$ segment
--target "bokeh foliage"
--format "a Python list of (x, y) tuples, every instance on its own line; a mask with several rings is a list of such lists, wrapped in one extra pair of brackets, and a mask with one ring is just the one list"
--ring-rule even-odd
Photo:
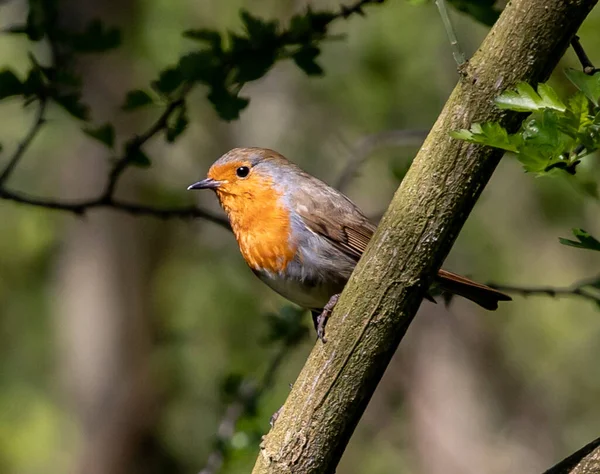
[[(75, 151), (90, 139), (102, 146), (106, 161), (148, 168), (134, 171), (141, 181), (139, 198), (157, 205), (186, 203), (185, 186), (203, 174), (211, 161), (231, 146), (255, 144), (277, 148), (321, 178), (333, 181), (344, 165), (353, 141), (382, 130), (429, 127), (457, 78), (443, 30), (432, 2), (416, 6), (400, 1), (364, 8), (365, 19), (331, 2), (314, 2), (312, 11), (275, 2), (173, 2), (154, 0), (138, 4), (136, 27), (93, 18), (77, 31), (58, 26), (56, 4), (51, 1), (30, 1), (31, 9), (8, 9), (0, 53), (6, 64), (0, 74), (2, 165), (12, 155), (41, 101), (47, 102), (47, 116), (40, 134), (11, 177), (11, 185), (38, 195), (71, 196), (71, 188), (60, 184), (75, 159), (93, 165)], [(161, 472), (197, 472), (215, 446), (228, 455), (224, 472), (249, 472), (261, 432), (267, 429), (269, 416), (281, 405), (313, 339), (303, 337), (309, 319), (287, 306), (248, 273), (229, 234), (219, 228), (168, 221), (143, 232), (142, 243), (155, 242), (156, 259), (144, 297), (153, 309), (146, 316), (154, 334), (150, 357), (162, 390), (158, 421), (153, 428), (157, 449), (171, 464)], [(83, 435), (61, 381), (58, 311), (57, 271), (74, 218), (1, 201), (0, 277), (0, 471), (13, 473), (64, 472), (73, 465)], [(511, 411), (530, 391), (550, 422), (554, 450), (537, 452), (524, 441), (520, 449), (545, 466), (597, 435), (599, 381), (592, 376), (597, 365), (597, 337), (600, 332), (597, 309), (586, 300), (522, 297), (489, 318), (460, 302), (453, 302), (451, 313), (477, 315), (477, 334), (498, 352), (482, 358), (484, 392), (495, 392), (482, 405), (490, 420), (489, 450), (507, 454), (504, 436), (512, 437), (519, 419)], [(595, 248), (600, 231), (597, 200), (580, 183), (598, 183), (597, 151), (577, 165), (577, 175), (531, 178), (508, 156), (469, 221), (446, 266), (479, 279), (526, 285), (567, 285), (598, 270), (597, 253), (560, 246), (556, 237), (580, 228), (571, 244)], [(413, 411), (401, 398), (409, 389), (396, 379), (409, 376), (410, 352), (402, 350), (345, 455), (340, 472), (395, 472), (400, 465), (410, 472), (423, 472), (410, 435)], [(415, 149), (385, 148), (376, 151), (347, 191), (370, 215), (381, 213), (402, 176)], [(111, 103), (112, 113), (101, 115), (88, 103), (80, 61), (99, 61), (107, 78), (125, 63), (132, 80)], [(457, 32), (467, 49), (476, 46), (498, 14), (498, 2), (448, 2), (467, 15), (453, 15)], [(232, 438), (215, 435), (227, 406), (241, 396), (245, 411)], [(290, 347), (272, 390), (255, 398), (260, 381), (280, 347)], [(600, 63), (597, 11), (580, 34), (590, 56)], [(166, 140), (140, 142), (146, 127), (169, 110), (158, 131)], [(559, 98), (576, 92), (559, 73), (549, 82)], [(122, 122), (135, 122), (133, 135), (119, 133)], [(126, 62), (114, 64), (109, 58), (125, 49)], [(579, 67), (573, 55), (566, 55), (565, 66)], [(217, 211), (208, 195), (200, 204)], [(502, 387), (503, 373), (513, 385)], [(221, 119), (238, 121), (224, 127)]]

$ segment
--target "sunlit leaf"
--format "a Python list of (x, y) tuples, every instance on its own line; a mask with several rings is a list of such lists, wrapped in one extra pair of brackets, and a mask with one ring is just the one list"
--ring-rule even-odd
[(558, 97), (552, 88), (547, 85), (541, 85), (541, 94), (535, 91), (533, 87), (525, 82), (518, 83), (515, 90), (507, 90), (494, 100), (496, 104), (499, 108), (522, 112), (533, 112), (547, 108), (564, 111), (566, 107)]
[(489, 122), (482, 124), (474, 123), (469, 131), (465, 129), (450, 132), (450, 136), (473, 143), (490, 146), (512, 152), (517, 152), (518, 148), (505, 129), (497, 123)]

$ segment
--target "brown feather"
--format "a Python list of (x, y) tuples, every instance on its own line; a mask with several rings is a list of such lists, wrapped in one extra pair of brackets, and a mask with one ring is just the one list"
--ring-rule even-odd
[[(310, 230), (323, 236), (339, 249), (357, 260), (362, 256), (376, 228), (346, 197), (342, 206), (335, 206), (324, 213), (321, 204), (313, 199), (307, 200), (310, 205), (301, 207), (296, 210)], [(511, 301), (509, 296), (492, 288), (446, 270), (440, 269), (437, 275), (436, 282), (442, 290), (465, 297), (484, 308), (490, 310), (495, 310), (498, 306), (498, 301)], [(340, 200), (327, 200), (330, 205), (333, 201), (337, 204)]]

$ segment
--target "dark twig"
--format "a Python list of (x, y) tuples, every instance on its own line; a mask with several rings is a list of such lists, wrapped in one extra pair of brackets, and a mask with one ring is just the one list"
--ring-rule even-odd
[(142, 146), (158, 133), (167, 128), (169, 119), (185, 102), (185, 97), (189, 94), (193, 87), (193, 83), (186, 83), (182, 88), (177, 99), (170, 102), (162, 113), (154, 123), (143, 133), (132, 138), (125, 147), (125, 154), (117, 160), (110, 172), (104, 194), (104, 199), (110, 202), (115, 192), (118, 181), (126, 169), (132, 165), (134, 155), (141, 150)]
[(447, 10), (445, 0), (436, 0), (435, 2), (438, 9), (451, 46), (453, 56), (459, 68), (463, 66), (466, 61), (466, 58), (458, 40)]
[(488, 286), (504, 292), (518, 294), (525, 296), (535, 295), (556, 297), (565, 296), (572, 296), (584, 298), (594, 302), (600, 305), (600, 288), (597, 287), (600, 285), (600, 275), (579, 281), (568, 287), (525, 287), (509, 285), (502, 285), (488, 282)]
[(341, 191), (345, 189), (361, 166), (377, 148), (388, 145), (399, 146), (420, 146), (428, 134), (428, 130), (410, 129), (404, 130), (390, 130), (366, 136), (360, 139), (350, 150), (350, 156), (346, 164), (335, 183), (335, 187)]
[(580, 39), (576, 34), (571, 41), (571, 45), (577, 56), (582, 66), (584, 74), (592, 75), (600, 70), (600, 68), (595, 68), (585, 51), (581, 44)]
[[(128, 167), (134, 164), (143, 146), (152, 138), (162, 131), (167, 129), (169, 119), (185, 104), (185, 100), (194, 85), (191, 81), (183, 85), (174, 99), (169, 102), (164, 110), (154, 123), (144, 132), (131, 138), (125, 145), (123, 155), (118, 157), (109, 173), (105, 187), (102, 193), (99, 197), (74, 202), (41, 198), (6, 189), (3, 185), (13, 171), (44, 123), (43, 117), (47, 100), (40, 98), (40, 107), (36, 121), (0, 176), (0, 198), (34, 206), (70, 212), (81, 215), (92, 208), (108, 208), (126, 212), (137, 215), (147, 215), (163, 218), (178, 218), (189, 219), (199, 217), (229, 228), (229, 224), (224, 218), (194, 207), (157, 208), (129, 203), (119, 200), (114, 197), (119, 180)], [(364, 15), (363, 8), (370, 4), (381, 4), (386, 0), (360, 0), (349, 6), (342, 6), (338, 12), (316, 26), (322, 28), (337, 19), (350, 17), (355, 14)], [(280, 41), (291, 41), (289, 33), (285, 31), (280, 33)], [(51, 43), (53, 53), (56, 57), (56, 48)]]
[(291, 349), (294, 345), (283, 343), (275, 353), (263, 375), (262, 379), (258, 385), (249, 380), (243, 381), (240, 386), (237, 393), (237, 398), (227, 408), (217, 430), (217, 443), (215, 448), (209, 455), (205, 466), (198, 474), (216, 474), (221, 468), (225, 459), (227, 444), (233, 436), (238, 422), (248, 411), (249, 407), (255, 404), (256, 400), (262, 396), (272, 385), (275, 378), (283, 361)]
[(40, 130), (45, 121), (45, 113), (47, 105), (47, 101), (46, 97), (40, 97), (38, 101), (38, 106), (35, 119), (32, 125), (12, 156), (0, 175), (0, 187), (9, 179), (12, 173)]
[(164, 219), (171, 218), (179, 218), (184, 219), (201, 218), (219, 225), (227, 229), (231, 229), (226, 218), (211, 213), (193, 206), (187, 206), (162, 208), (140, 205), (116, 199), (106, 201), (103, 196), (87, 200), (76, 201), (68, 202), (70, 201), (55, 200), (26, 195), (18, 192), (8, 190), (4, 188), (0, 188), (0, 198), (19, 203), (50, 209), (70, 212), (79, 215), (83, 215), (89, 210), (101, 208), (109, 208), (140, 216), (145, 215)]

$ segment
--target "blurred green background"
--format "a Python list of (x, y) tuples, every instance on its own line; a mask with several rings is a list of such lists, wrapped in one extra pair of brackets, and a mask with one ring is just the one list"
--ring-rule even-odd
[[(201, 470), (214, 446), (214, 437), (227, 405), (222, 386), (228, 373), (261, 378), (276, 348), (263, 343), (268, 330), (266, 313), (279, 311), (285, 302), (254, 277), (241, 258), (232, 234), (210, 223), (135, 217), (108, 210), (90, 212), (84, 218), (0, 201), (0, 472), (9, 474), (100, 473), (195, 473)], [(337, 473), (479, 473), (540, 472), (600, 434), (600, 310), (581, 298), (517, 297), (490, 314), (459, 298), (449, 308), (424, 302), (345, 452)], [(266, 77), (243, 88), (252, 101), (236, 123), (220, 121), (199, 87), (189, 99), (191, 125), (175, 146), (156, 139), (145, 149), (154, 161), (150, 170), (128, 170), (117, 194), (139, 202), (164, 205), (192, 202), (219, 212), (213, 193), (188, 194), (184, 188), (204, 175), (212, 161), (234, 146), (272, 147), (323, 179), (333, 184), (364, 138), (381, 132), (431, 127), (458, 77), (436, 7), (392, 0), (366, 10), (367, 15), (335, 23), (338, 40), (325, 42), (319, 62), (327, 72), (323, 78), (309, 78), (290, 62), (279, 63)], [(600, 257), (559, 244), (557, 236), (568, 237), (573, 226), (600, 235), (600, 204), (577, 183), (600, 180), (598, 160), (588, 159), (575, 179), (526, 176), (517, 160), (506, 156), (482, 196), (444, 266), (481, 281), (533, 286), (564, 286), (598, 273)], [(78, 65), (84, 79), (84, 93), (97, 123), (113, 120), (122, 138), (144, 130), (161, 109), (126, 114), (118, 110), (127, 90), (142, 87), (193, 45), (179, 34), (182, 30), (204, 26), (240, 30), (239, 8), (283, 21), (307, 7), (336, 7), (336, 1), (222, 0), (71, 1), (60, 4), (65, 23), (78, 26), (97, 16), (123, 29), (123, 47), (110, 54), (84, 57)], [(105, 148), (83, 136), (78, 125), (61, 110), (50, 108), (49, 121), (10, 182), (11, 187), (37, 195), (76, 199), (95, 195), (102, 188), (110, 160)], [(260, 434), (267, 431), (269, 416), (282, 404), (314, 341), (313, 334), (287, 354), (273, 387), (259, 401), (256, 416), (243, 418), (232, 441), (222, 473), (250, 473)], [(345, 191), (370, 216), (382, 213), (418, 146), (376, 146)], [(34, 117), (17, 99), (0, 102), (0, 137), (5, 161)], [(0, 36), (0, 62), (24, 73), (30, 44), (20, 36)], [(467, 54), (473, 54), (488, 29), (452, 10), (458, 35)], [(594, 10), (579, 34), (594, 64), (600, 64), (600, 10)], [(0, 27), (20, 22), (28, 13), (23, 0), (0, 4)], [(551, 81), (564, 95), (574, 91), (560, 71), (566, 66), (577, 67), (575, 55), (569, 50)], [(34, 47), (35, 54), (44, 55), (43, 45)]]

